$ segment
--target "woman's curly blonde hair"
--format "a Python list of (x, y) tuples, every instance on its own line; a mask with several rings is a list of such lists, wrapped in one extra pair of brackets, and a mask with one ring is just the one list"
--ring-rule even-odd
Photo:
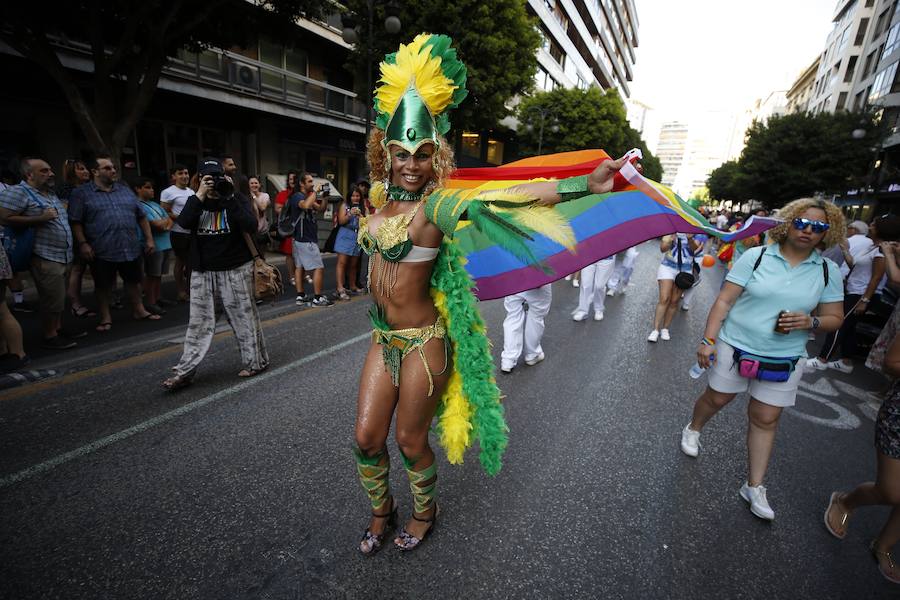
[(810, 208), (817, 208), (823, 210), (826, 214), (826, 219), (830, 226), (822, 240), (826, 248), (834, 246), (846, 238), (846, 225), (844, 216), (838, 207), (833, 203), (811, 198), (801, 198), (788, 203), (777, 212), (777, 217), (784, 221), (768, 232), (767, 237), (774, 242), (783, 243), (786, 239), (793, 220), (799, 217)]
[[(390, 156), (382, 145), (385, 135), (383, 129), (373, 128), (367, 144), (367, 158), (370, 168), (370, 183), (379, 182), (390, 178)], [(443, 136), (438, 136), (438, 148), (433, 157), (434, 179), (435, 184), (432, 190), (443, 186), (446, 180), (456, 168), (452, 147)]]

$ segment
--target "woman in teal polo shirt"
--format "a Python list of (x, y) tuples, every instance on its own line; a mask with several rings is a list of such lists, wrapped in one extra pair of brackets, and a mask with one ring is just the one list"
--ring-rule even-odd
[(777, 216), (785, 221), (769, 233), (771, 244), (747, 250), (734, 265), (708, 317), (705, 332), (697, 353), (699, 366), (710, 367), (707, 390), (696, 401), (691, 422), (683, 429), (681, 447), (685, 454), (694, 457), (698, 455), (700, 429), (740, 392), (748, 391), (751, 397), (748, 408), (748, 477), (740, 491), (754, 515), (770, 521), (775, 515), (768, 503), (763, 481), (773, 446), (777, 424), (783, 408), (794, 404), (803, 368), (809, 331), (835, 331), (841, 327), (843, 291), (840, 271), (834, 263), (821, 257), (815, 248), (822, 241), (828, 248), (843, 239), (845, 230), (844, 218), (836, 205), (812, 199), (800, 199), (786, 205)]

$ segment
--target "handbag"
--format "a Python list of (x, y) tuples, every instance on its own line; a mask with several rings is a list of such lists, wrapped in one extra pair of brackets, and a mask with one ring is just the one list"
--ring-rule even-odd
[(740, 376), (747, 378), (773, 382), (787, 382), (801, 357), (767, 357), (754, 354), (734, 347), (733, 361), (738, 368)]
[(265, 261), (260, 255), (249, 234), (244, 231), (243, 235), (246, 243), (254, 259), (253, 273), (254, 289), (255, 298), (261, 300), (270, 299), (273, 301), (284, 293), (284, 287), (281, 274), (279, 270)]
[(677, 240), (677, 258), (678, 272), (675, 277), (674, 282), (675, 286), (682, 290), (690, 289), (694, 284), (696, 280), (695, 275), (691, 272), (686, 272), (682, 271), (683, 264), (682, 253), (682, 242), (679, 237)]

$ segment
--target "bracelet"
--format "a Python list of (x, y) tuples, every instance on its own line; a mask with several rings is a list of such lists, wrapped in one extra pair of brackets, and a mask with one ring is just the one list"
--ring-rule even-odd
[(561, 196), (561, 201), (565, 202), (577, 199), (591, 194), (588, 188), (588, 175), (584, 175), (557, 180), (556, 191)]
[(865, 297), (861, 297), (863, 298), (860, 298), (860, 302), (866, 304), (870, 302), (870, 299)]
[(715, 341), (713, 338), (707, 337), (703, 337), (705, 338), (702, 338), (700, 343), (703, 345), (711, 346), (715, 346)]

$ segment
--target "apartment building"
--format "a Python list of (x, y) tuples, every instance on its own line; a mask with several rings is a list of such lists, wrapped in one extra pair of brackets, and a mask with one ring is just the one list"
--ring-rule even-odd
[(786, 93), (785, 102), (785, 110), (787, 114), (808, 112), (809, 107), (809, 103), (816, 81), (816, 77), (819, 67), (821, 57), (817, 56), (807, 68), (803, 70)]
[[(156, 177), (159, 186), (167, 183), (167, 169), (178, 162), (194, 169), (202, 156), (232, 154), (244, 174), (272, 175), (270, 188), (287, 169), (307, 170), (330, 179), (341, 194), (347, 193), (352, 182), (365, 172), (364, 141), (366, 108), (352, 90), (352, 78), (343, 65), (350, 47), (340, 37), (340, 18), (336, 14), (325, 22), (298, 21), (295, 34), (288, 44), (260, 33), (248, 48), (211, 48), (198, 53), (179, 51), (165, 68), (148, 111), (138, 124), (122, 159), (122, 176), (145, 175)], [(0, 65), (8, 81), (29, 81), (14, 93), (0, 96), (0, 110), (15, 117), (0, 122), (0, 162), (13, 165), (16, 156), (31, 155), (46, 157), (57, 169), (66, 158), (89, 157), (92, 151), (80, 132), (58, 87), (47, 77), (35, 77), (34, 65), (0, 42)], [(93, 66), (89, 46), (82, 41), (59, 38), (54, 45), (58, 57), (88, 87)]]
[(684, 160), (688, 136), (688, 126), (685, 122), (671, 121), (662, 124), (657, 145), (657, 157), (660, 161), (663, 171), (661, 183), (670, 187), (674, 187)]

